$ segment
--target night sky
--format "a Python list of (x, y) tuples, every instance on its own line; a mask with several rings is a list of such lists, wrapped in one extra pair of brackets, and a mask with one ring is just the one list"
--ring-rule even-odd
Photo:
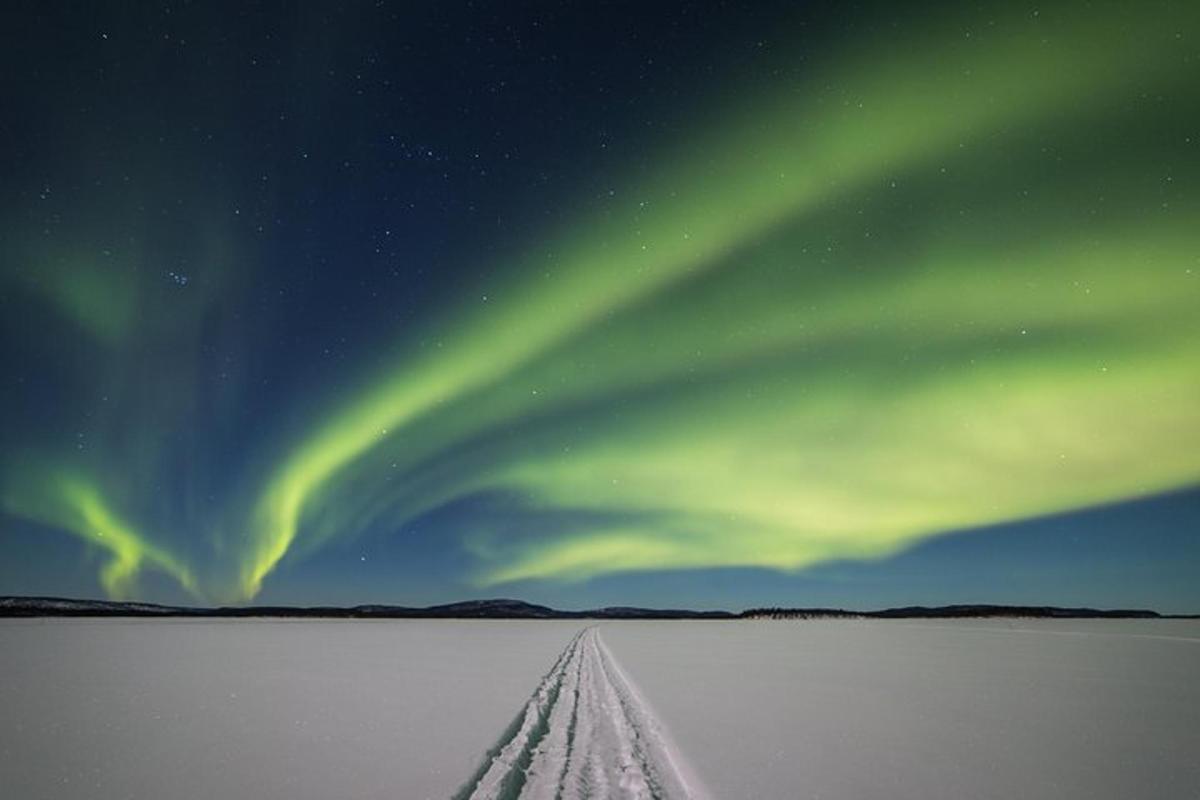
[(716, 607), (1004, 602), (1200, 609), (1200, 5), (1156, 0), (1136, 3), (402, 3), (8, 3), (0, 40), (0, 592), (204, 603), (427, 603), (505, 595), (567, 607), (620, 604)]

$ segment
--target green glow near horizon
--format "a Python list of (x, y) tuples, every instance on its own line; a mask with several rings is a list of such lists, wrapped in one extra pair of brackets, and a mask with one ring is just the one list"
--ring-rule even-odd
[[(1183, 222), (1149, 223), (1088, 247), (1057, 231), (1061, 241), (991, 262), (975, 242), (927, 242), (904, 277), (861, 280), (810, 312), (761, 297), (739, 310), (752, 318), (706, 330), (705, 307), (669, 302), (672, 291), (714, 268), (733, 269), (739, 253), (874, 183), (925, 170), (957, 149), (1026, 126), (1099, 113), (1148, 84), (1180, 78), (1174, 28), (1148, 16), (1131, 19), (1074, 20), (1047, 45), (1031, 22), (1009, 19), (974, 43), (941, 38), (932, 49), (869, 53), (831, 67), (836, 94), (815, 85), (762, 98), (664, 155), (656, 176), (618, 187), (612, 201), (502, 270), (490, 302), (447, 317), (440, 348), (405, 361), (330, 416), (282, 462), (257, 506), (242, 570), (242, 593), (252, 597), (313, 516), (312, 541), (350, 531), (390, 507), (400, 519), (471, 492), (501, 489), (521, 492), (534, 507), (624, 510), (649, 515), (646, 523), (543, 542), (472, 542), (485, 561), (482, 584), (533, 577), (586, 577), (603, 571), (745, 564), (793, 569), (830, 558), (882, 555), (928, 535), (1187, 485), (1200, 475), (1194, 407), (1200, 380), (1188, 357), (1195, 350), (1195, 236)], [(569, 455), (551, 456), (521, 444), (459, 464), (449, 478), (426, 478), (421, 463), (488, 430), (568, 407), (588, 393), (613, 394), (670, 377), (685, 363), (709, 373), (788, 348), (841, 348), (853, 375), (821, 361), (794, 370), (777, 365), (751, 383), (695, 392), (633, 410), (596, 437), (578, 437)], [(409, 489), (380, 490), (360, 520), (362, 471), (378, 451), (408, 467)], [(947, 349), (933, 373), (910, 380), (896, 363), (905, 350)], [(661, 298), (674, 327), (634, 314), (626, 328), (610, 319)], [(1109, 426), (1137, 412), (1142, 398), (1152, 398), (1154, 413), (1125, 435)], [(1022, 326), (1035, 334), (997, 357), (984, 337), (1015, 337)], [(1041, 299), (1022, 290), (1038, 274), (1048, 275)], [(817, 258), (790, 250), (799, 267)], [(522, 385), (518, 393), (495, 387), (506, 380)], [(816, 275), (814, 291), (836, 282)], [(1137, 58), (1112, 58), (1133, 46)], [(1119, 468), (1137, 462), (1138, 475)]]
[(29, 476), (2, 499), (5, 510), (70, 532), (107, 552), (110, 560), (100, 570), (101, 584), (111, 599), (131, 599), (136, 597), (136, 582), (139, 572), (147, 568), (159, 571), (175, 579), (181, 586), (194, 595), (198, 593), (197, 582), (190, 570), (179, 560), (137, 532), (134, 527), (113, 510), (103, 496), (97, 483), (78, 475), (57, 471), (47, 471)]

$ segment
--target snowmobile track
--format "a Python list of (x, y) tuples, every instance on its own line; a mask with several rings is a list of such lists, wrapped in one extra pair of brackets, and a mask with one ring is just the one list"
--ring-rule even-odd
[(596, 627), (590, 627), (576, 634), (538, 686), (529, 701), (486, 756), (473, 778), (455, 795), (455, 800), (582, 800), (589, 798), (696, 800), (706, 797), (669, 741), (665, 731), (602, 640)]

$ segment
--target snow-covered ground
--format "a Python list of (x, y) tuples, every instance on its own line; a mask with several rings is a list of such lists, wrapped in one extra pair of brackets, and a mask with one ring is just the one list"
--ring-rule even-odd
[(1184, 621), (816, 621), (630, 622), (520, 621), (4, 620), (0, 622), (0, 797), (39, 798), (402, 798), (584, 796), (585, 791), (653, 788), (659, 798), (701, 797), (750, 798), (1151, 798), (1200, 798), (1200, 624)]
[(605, 641), (643, 692), (715, 796), (729, 798), (932, 800), (970, 798), (1094, 800), (1200, 798), (1200, 623), (1190, 621), (1090, 620), (948, 620), (944, 621), (809, 621), (606, 624), (601, 628)]
[(0, 797), (4, 800), (211, 800), (215, 798), (269, 800), (444, 800), (466, 781), (560, 652), (583, 625), (577, 622), (157, 620), (0, 620)]
[(487, 754), (479, 771), (457, 796), (466, 800), (497, 800), (516, 797), (525, 800), (584, 800), (588, 798), (658, 798), (662, 800), (698, 800), (706, 796), (694, 774), (601, 639), (595, 625), (576, 635), (493, 750)]

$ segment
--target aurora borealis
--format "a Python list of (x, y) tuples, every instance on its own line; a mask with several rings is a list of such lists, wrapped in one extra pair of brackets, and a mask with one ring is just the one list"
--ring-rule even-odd
[[(938, 542), (982, 537), (991, 549), (947, 568), (1015, 558), (1014, 582), (1041, 564), (1037, 535), (1054, 519), (1080, 537), (1122, 519), (1107, 571), (1077, 572), (1060, 560), (1044, 586), (1069, 585), (1098, 605), (1146, 596), (1188, 606), (1200, 599), (1166, 577), (1200, 566), (1200, 189), (1200, 11), (1192, 3), (1154, 2), (916, 7), (762, 4), (586, 7), (236, 6), (71, 9), (31, 4), (14, 14), (3, 58), (10, 79), (0, 249), (5, 431), (0, 441), (0, 578), (30, 591), (229, 602), (314, 596), (397, 601), (502, 593), (569, 598), (608, 578), (667, 603), (679, 581), (733, 581), (724, 598), (757, 581), (802, 580), (825, 569), (885, 569)], [(946, 577), (925, 571), (897, 596), (917, 598)], [(1153, 537), (1128, 503), (1156, 503)]]

